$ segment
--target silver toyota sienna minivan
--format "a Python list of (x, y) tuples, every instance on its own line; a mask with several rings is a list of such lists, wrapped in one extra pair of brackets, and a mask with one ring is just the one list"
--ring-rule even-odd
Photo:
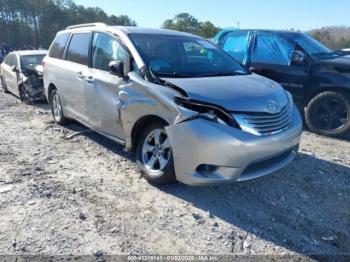
[(76, 120), (95, 131), (123, 145), (126, 150), (135, 149), (137, 164), (142, 174), (149, 182), (157, 184), (169, 183), (177, 180), (190, 185), (204, 185), (246, 180), (268, 174), (281, 168), (293, 160), (297, 152), (302, 130), (302, 121), (290, 94), (274, 81), (251, 73), (227, 54), (205, 39), (190, 34), (160, 29), (147, 29), (135, 27), (117, 27), (96, 23), (71, 26), (57, 34), (44, 61), (44, 77), (45, 95), (51, 105), (54, 121), (63, 125), (70, 119)]

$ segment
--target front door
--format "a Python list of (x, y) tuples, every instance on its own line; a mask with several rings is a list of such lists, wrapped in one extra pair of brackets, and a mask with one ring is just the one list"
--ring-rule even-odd
[(300, 101), (302, 100), (309, 82), (309, 66), (306, 61), (305, 64), (295, 64), (291, 63), (291, 55), (294, 50), (295, 46), (290, 42), (276, 34), (268, 32), (260, 32), (255, 35), (252, 45), (249, 58), (247, 64), (253, 72), (262, 75), (279, 83), (286, 89), (292, 93), (295, 100)]
[(100, 32), (95, 32), (93, 35), (91, 55), (91, 67), (87, 72), (85, 84), (85, 96), (86, 106), (89, 117), (89, 124), (92, 128), (110, 136), (120, 139), (124, 138), (120, 122), (119, 108), (120, 108), (118, 93), (129, 81), (112, 74), (111, 75), (108, 64), (112, 61), (120, 61), (124, 62), (124, 65), (128, 64), (126, 61), (128, 55), (121, 45), (118, 38), (109, 34)]

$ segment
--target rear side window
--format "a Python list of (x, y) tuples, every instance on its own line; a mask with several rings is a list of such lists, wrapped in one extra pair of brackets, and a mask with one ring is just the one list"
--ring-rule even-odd
[(62, 58), (66, 44), (70, 34), (68, 33), (65, 33), (57, 35), (52, 44), (49, 52), (49, 56), (55, 58), (62, 59)]
[(234, 58), (241, 63), (245, 60), (247, 50), (249, 41), (249, 31), (238, 31), (236, 32), (232, 32), (227, 35), (223, 43), (222, 49)]
[(77, 33), (72, 36), (68, 49), (66, 59), (67, 60), (88, 66), (89, 64), (89, 49), (90, 33)]
[(256, 36), (256, 39), (252, 50), (251, 61), (253, 63), (261, 63), (283, 65), (288, 65), (290, 62), (292, 52), (294, 48), (293, 44), (290, 43), (285, 39), (275, 34), (269, 33), (261, 33)]

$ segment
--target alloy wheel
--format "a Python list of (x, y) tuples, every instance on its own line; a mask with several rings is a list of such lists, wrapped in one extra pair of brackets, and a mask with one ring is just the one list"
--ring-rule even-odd
[(149, 133), (145, 139), (142, 148), (142, 160), (145, 167), (148, 171), (153, 172), (161, 171), (165, 168), (169, 161), (171, 156), (171, 147), (169, 139), (164, 129), (155, 129)]
[(315, 123), (320, 129), (325, 130), (333, 130), (342, 128), (349, 120), (350, 116), (348, 111), (347, 113), (346, 105), (342, 101), (335, 97), (329, 97), (324, 99), (323, 103), (319, 104), (319, 105), (315, 110)]
[(62, 108), (59, 97), (57, 94), (54, 94), (52, 101), (52, 105), (53, 113), (55, 120), (55, 121), (59, 122), (62, 117)]

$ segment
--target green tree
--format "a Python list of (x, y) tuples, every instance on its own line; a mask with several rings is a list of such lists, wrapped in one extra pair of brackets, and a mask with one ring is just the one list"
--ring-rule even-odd
[(215, 36), (221, 29), (218, 27), (217, 27), (212, 23), (208, 21), (207, 21), (202, 24), (201, 29), (200, 35), (206, 38), (211, 38)]
[(179, 31), (186, 32), (199, 35), (208, 38), (210, 38), (216, 35), (221, 29), (217, 27), (215, 27), (212, 23), (208, 21), (204, 22), (204, 23), (199, 21), (194, 17), (188, 13), (181, 13), (176, 15), (173, 19), (169, 19), (165, 20), (162, 26), (164, 28)]
[(131, 18), (125, 15), (117, 16), (113, 15), (109, 16), (101, 9), (97, 7), (93, 8), (87, 8), (75, 4), (74, 0), (0, 0), (0, 43), (4, 42), (10, 44), (12, 47), (17, 49), (30, 46), (37, 47), (41, 46), (47, 48), (50, 44), (56, 33), (70, 25), (83, 23), (98, 22), (102, 22), (114, 25), (125, 25), (134, 26), (137, 24)]
[(348, 27), (326, 27), (328, 28), (323, 28), (309, 31), (311, 32), (308, 33), (317, 40), (329, 48), (333, 50), (335, 50), (345, 48), (350, 48), (350, 28)]

